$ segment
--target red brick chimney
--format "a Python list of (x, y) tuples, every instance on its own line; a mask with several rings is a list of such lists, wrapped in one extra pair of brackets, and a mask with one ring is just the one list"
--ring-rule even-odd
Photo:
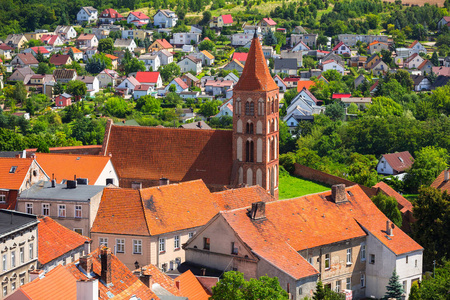
[(258, 202), (252, 203), (252, 206), (250, 214), (251, 219), (256, 220), (265, 218), (265, 202), (260, 201)]
[(111, 253), (111, 249), (107, 247), (103, 247), (101, 250), (101, 280), (105, 283), (103, 284), (108, 285), (112, 284), (111, 265), (111, 258), (112, 260)]
[(90, 274), (92, 271), (92, 267), (93, 263), (92, 260), (92, 256), (88, 254), (84, 255), (85, 256), (80, 257), (80, 261), (79, 264), (82, 269), (87, 273), (85, 274)]
[(387, 220), (386, 223), (386, 232), (388, 236), (393, 236), (394, 234), (393, 235), (393, 230), (395, 226), (390, 220)]
[(343, 184), (337, 184), (332, 186), (332, 198), (335, 203), (340, 203), (348, 201), (345, 189), (345, 185)]
[(445, 171), (444, 169), (444, 182), (446, 182), (450, 180), (450, 169), (446, 169)]

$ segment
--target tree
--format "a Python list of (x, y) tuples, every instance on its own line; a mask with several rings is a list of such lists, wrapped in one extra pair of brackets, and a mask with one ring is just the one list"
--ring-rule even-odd
[(198, 47), (200, 51), (206, 50), (209, 51), (213, 51), (215, 47), (215, 45), (213, 41), (209, 40), (204, 40), (200, 43), (199, 43)]
[(398, 208), (398, 204), (395, 198), (391, 197), (388, 196), (381, 192), (379, 192), (379, 193), (371, 198), (374, 203), (380, 211), (384, 213), (397, 227), (401, 227), (402, 225), (402, 216), (400, 211)]
[(86, 84), (82, 81), (78, 80), (71, 80), (67, 85), (66, 92), (75, 97), (76, 100), (80, 100), (80, 98), (86, 94), (87, 90)]
[(180, 67), (174, 62), (171, 63), (160, 68), (160, 74), (163, 80), (163, 81), (167, 82), (171, 80), (174, 77), (176, 77), (180, 75), (181, 74)]
[(50, 67), (47, 63), (43, 62), (40, 62), (36, 71), (37, 74), (52, 74), (52, 71)]
[(392, 52), (388, 50), (384, 49), (382, 49), (380, 53), (382, 57), (381, 57), (383, 62), (390, 66), (393, 60), (392, 56)]
[(73, 62), (75, 60), (74, 55), (74, 53), (72, 47), (70, 47), (68, 53), (67, 53), (71, 58)]
[(173, 84), (169, 86), (169, 92), (176, 92), (176, 86), (177, 85)]
[(394, 115), (398, 116), (402, 115), (403, 111), (403, 110), (402, 106), (390, 98), (386, 97), (377, 97), (372, 99), (372, 104), (369, 105), (367, 110), (366, 113), (370, 115), (376, 116), (385, 117), (389, 115)]
[(399, 281), (399, 277), (394, 268), (392, 275), (389, 280), (388, 286), (386, 286), (387, 291), (385, 297), (383, 298), (387, 299), (391, 298), (399, 300), (403, 299), (402, 298), (402, 294), (404, 293), (403, 288), (400, 282)]
[(126, 74), (129, 74), (135, 72), (142, 71), (146, 71), (146, 69), (144, 61), (139, 60), (135, 57), (129, 61), (124, 64), (124, 69)]
[(341, 101), (335, 101), (334, 103), (326, 106), (325, 115), (330, 117), (331, 119), (335, 121), (338, 120), (343, 120), (345, 116), (345, 110), (344, 106)]
[(45, 61), (45, 58), (43, 54), (41, 52), (39, 47), (38, 50), (38, 51), (36, 55), (36, 60), (39, 62), (41, 62)]
[(445, 262), (442, 267), (436, 267), (434, 276), (424, 276), (419, 286), (416, 281), (412, 285), (410, 293), (409, 300), (427, 300), (444, 299), (448, 299), (450, 287), (450, 262)]
[(124, 118), (127, 115), (131, 113), (131, 109), (129, 108), (128, 104), (123, 98), (119, 97), (110, 97), (104, 104), (104, 110), (107, 115), (120, 118)]
[(282, 289), (278, 282), (278, 278), (274, 277), (262, 276), (258, 279), (253, 278), (248, 281), (245, 281), (243, 273), (234, 271), (225, 272), (223, 278), (212, 288), (212, 292), (211, 300), (247, 300), (268, 299), (279, 300), (288, 298), (287, 292)]
[[(364, 186), (371, 187), (378, 182), (378, 178), (376, 168), (378, 161), (375, 156), (371, 155), (364, 155), (357, 153), (352, 153), (349, 158), (347, 164), (349, 165), (348, 176), (349, 180), (353, 181)], [(333, 137), (333, 140), (340, 140), (339, 136), (336, 133), (336, 137)], [(332, 150), (336, 149), (338, 145), (336, 145)]]
[(266, 45), (274, 45), (278, 43), (277, 38), (276, 38), (274, 33), (273, 32), (269, 30), (266, 36), (265, 37), (264, 41)]
[(98, 51), (104, 53), (112, 54), (114, 50), (114, 41), (113, 39), (108, 37), (109, 38), (104, 39), (100, 39), (98, 45)]
[(419, 286), (417, 282), (413, 282), (411, 286), (409, 297), (408, 299), (411, 300), (418, 300), (422, 299), (420, 295)]
[(439, 66), (439, 62), (438, 55), (436, 51), (434, 51), (431, 58), (431, 62), (432, 62), (434, 66)]
[(147, 113), (155, 114), (159, 112), (161, 109), (161, 102), (159, 98), (156, 98), (149, 95), (145, 95), (147, 96), (143, 96), (138, 99), (137, 99), (135, 108), (140, 111)]
[(16, 82), (14, 87), (13, 94), (14, 99), (17, 100), (18, 103), (23, 103), (27, 97), (27, 91), (23, 82), (21, 81), (17, 81), (19, 82)]
[(200, 20), (200, 25), (206, 25), (210, 22), (212, 15), (210, 11), (208, 10), (207, 10), (203, 12), (203, 17), (201, 21)]
[(316, 289), (313, 295), (313, 300), (321, 300), (325, 299), (325, 289), (324, 289), (322, 281), (319, 280), (316, 285)]
[(216, 115), (219, 112), (217, 103), (214, 101), (207, 101), (203, 103), (202, 103), (200, 107), (200, 111), (199, 111), (203, 116), (208, 117)]

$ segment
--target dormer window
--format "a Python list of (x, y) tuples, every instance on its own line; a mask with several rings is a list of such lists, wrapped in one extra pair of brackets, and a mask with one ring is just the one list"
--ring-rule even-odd
[(12, 166), (10, 169), (9, 173), (15, 173), (17, 169), (17, 166)]

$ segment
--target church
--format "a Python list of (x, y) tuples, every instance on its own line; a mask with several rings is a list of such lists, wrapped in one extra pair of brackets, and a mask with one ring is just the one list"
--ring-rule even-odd
[(233, 92), (233, 130), (217, 130), (127, 126), (113, 124), (112, 119), (107, 122), (101, 155), (110, 155), (119, 178), (119, 187), (148, 187), (160, 185), (160, 181), (173, 183), (201, 179), (212, 192), (242, 186), (259, 185), (278, 199), (279, 137), (279, 88), (271, 76), (258, 38), (255, 36), (252, 41), (248, 56), (242, 75)]

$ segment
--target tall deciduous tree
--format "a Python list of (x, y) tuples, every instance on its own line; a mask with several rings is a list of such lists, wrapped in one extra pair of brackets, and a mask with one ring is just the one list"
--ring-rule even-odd
[(98, 49), (99, 52), (105, 53), (112, 54), (114, 50), (114, 42), (112, 38), (105, 38), (107, 39), (103, 39), (99, 40)]
[(388, 196), (381, 192), (378, 193), (378, 194), (372, 197), (372, 200), (377, 207), (396, 225), (399, 227), (403, 226), (402, 225), (402, 218), (401, 213), (398, 208), (398, 204), (395, 198), (391, 197)]
[(73, 80), (69, 82), (66, 89), (67, 93), (68, 93), (73, 96), (78, 100), (83, 96), (86, 94), (87, 90), (86, 84), (82, 81), (78, 80)]

